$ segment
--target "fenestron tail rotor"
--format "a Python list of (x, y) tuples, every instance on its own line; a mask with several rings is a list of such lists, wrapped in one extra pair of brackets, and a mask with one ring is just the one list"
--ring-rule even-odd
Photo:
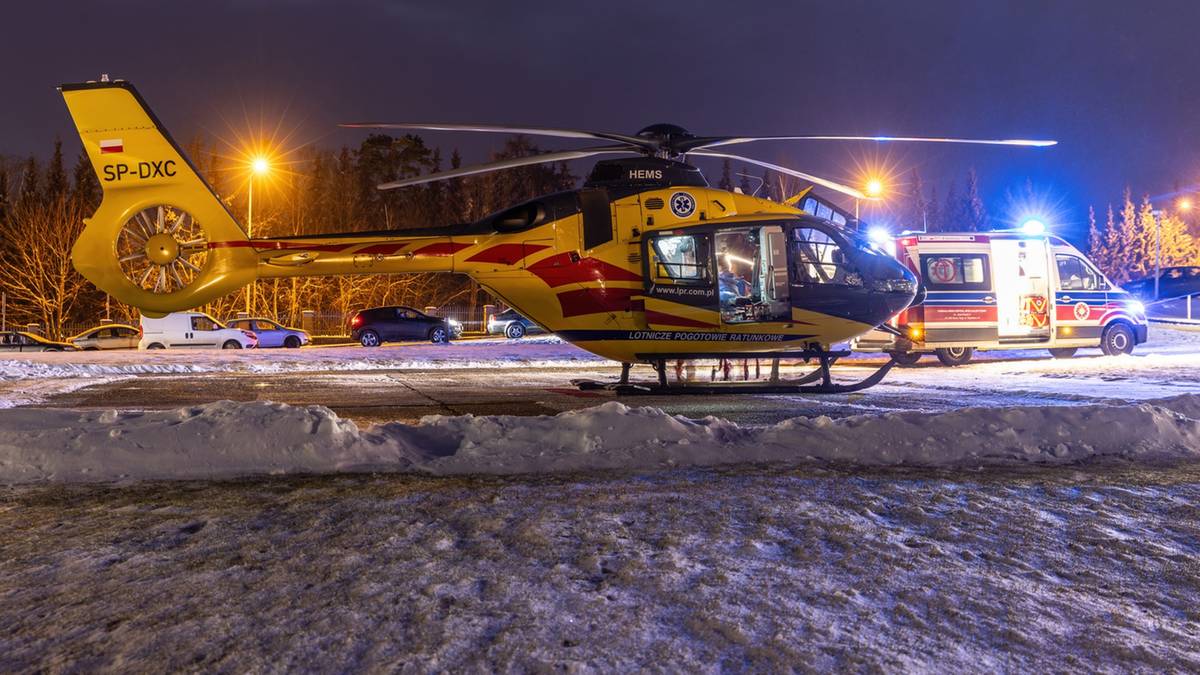
[(197, 279), (208, 259), (208, 240), (200, 223), (189, 213), (171, 205), (157, 205), (137, 211), (123, 226), (117, 237), (116, 250), (119, 264), (127, 280), (139, 289), (160, 295), (173, 293), (185, 289)]
[(785, 173), (860, 199), (869, 198), (858, 190), (834, 181), (773, 164), (741, 156), (712, 152), (707, 149), (731, 145), (765, 141), (839, 141), (933, 143), (1031, 147), (1045, 147), (1055, 145), (1058, 141), (1027, 139), (985, 139), (897, 136), (818, 135), (756, 136), (697, 136), (674, 124), (657, 124), (646, 127), (634, 135), (573, 129), (489, 124), (423, 123), (397, 122), (393, 123), (356, 123), (340, 125), (349, 128), (395, 129), (522, 134), (560, 138), (606, 140), (614, 145), (548, 153), (482, 164), (470, 167), (381, 184), (377, 188), (385, 190), (523, 166), (579, 159), (604, 154), (638, 154), (672, 160), (682, 160), (689, 154), (740, 160)]

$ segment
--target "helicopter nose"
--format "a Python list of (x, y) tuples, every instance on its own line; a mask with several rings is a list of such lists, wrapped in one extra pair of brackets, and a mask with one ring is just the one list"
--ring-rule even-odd
[(895, 258), (881, 254), (872, 254), (862, 261), (861, 267), (866, 284), (876, 300), (873, 304), (879, 315), (877, 323), (883, 323), (912, 304), (918, 292), (918, 281), (915, 275)]

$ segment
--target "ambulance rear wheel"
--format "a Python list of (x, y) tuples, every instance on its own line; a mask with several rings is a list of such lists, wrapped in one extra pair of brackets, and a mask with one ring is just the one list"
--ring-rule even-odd
[(1077, 348), (1052, 348), (1048, 350), (1054, 359), (1065, 359), (1073, 357), (1079, 349)]
[(911, 352), (902, 352), (897, 351), (893, 352), (889, 352), (889, 354), (896, 363), (901, 366), (908, 366), (915, 365), (920, 359), (922, 355), (921, 353)]
[(1133, 332), (1127, 324), (1117, 323), (1109, 326), (1105, 331), (1102, 338), (1101, 347), (1104, 354), (1111, 356), (1132, 353), (1134, 346), (1134, 337)]
[(953, 347), (951, 348), (942, 348), (936, 349), (936, 355), (938, 359), (943, 365), (950, 366), (956, 366), (965, 364), (969, 362), (973, 356), (974, 348), (970, 347)]

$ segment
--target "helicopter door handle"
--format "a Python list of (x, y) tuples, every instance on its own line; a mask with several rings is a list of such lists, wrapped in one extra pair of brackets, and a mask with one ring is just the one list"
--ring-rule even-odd
[(994, 304), (996, 300), (993, 296), (989, 295), (982, 297), (983, 302), (989, 304)]
[(1061, 301), (1066, 302), (1070, 302), (1072, 299), (1069, 295), (1065, 295), (1061, 297)]

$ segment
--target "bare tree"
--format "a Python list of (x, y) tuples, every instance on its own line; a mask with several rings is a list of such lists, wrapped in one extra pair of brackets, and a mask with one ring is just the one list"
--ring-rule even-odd
[(11, 306), (24, 308), (30, 319), (38, 319), (49, 337), (62, 338), (62, 327), (87, 289), (87, 283), (74, 269), (70, 259), (71, 247), (83, 229), (84, 211), (77, 202), (63, 195), (47, 203), (29, 202), (20, 205), (12, 212), (3, 247), (0, 251), (0, 289), (7, 293)]

